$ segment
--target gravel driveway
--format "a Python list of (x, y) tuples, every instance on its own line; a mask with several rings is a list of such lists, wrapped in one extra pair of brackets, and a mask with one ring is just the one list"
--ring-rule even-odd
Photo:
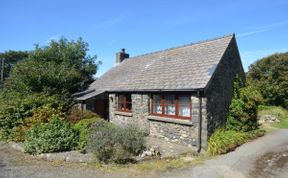
[(102, 171), (94, 167), (82, 164), (62, 163), (42, 161), (33, 159), (29, 156), (14, 150), (0, 142), (0, 178), (13, 177), (39, 177), (43, 178), (47, 177), (51, 178), (66, 177), (82, 177), (88, 178), (91, 177), (138, 177), (190, 177), (206, 177), (211, 178), (228, 177), (239, 178), (246, 177), (265, 178), (267, 177), (288, 178), (288, 129), (284, 129), (276, 131), (249, 143), (245, 144), (229, 154), (223, 155), (207, 161), (201, 166), (179, 170), (172, 170), (165, 172), (159, 172), (140, 174), (140, 176), (131, 170), (125, 172), (121, 171), (110, 172), (106, 171)]
[(160, 176), (165, 178), (172, 177), (199, 177), (217, 178), (224, 177), (231, 178), (229, 177), (238, 178), (246, 177), (261, 178), (288, 178), (288, 129), (281, 129), (283, 130), (278, 130), (265, 136), (251, 142), (245, 144), (240, 147), (233, 152), (227, 153), (229, 154), (219, 156), (211, 160), (205, 162), (205, 164), (197, 167), (191, 168), (187, 168), (183, 170), (178, 170), (167, 172)]
[(126, 177), (133, 177), (133, 175), (129, 175), (129, 173), (120, 172), (114, 173), (109, 173), (105, 171), (98, 170), (94, 167), (83, 164), (78, 163), (74, 163), (52, 162), (40, 160), (32, 159), (29, 155), (23, 154), (23, 153), (10, 148), (7, 144), (0, 143), (0, 178), (8, 178), (12, 177), (23, 178), (66, 178), (90, 178), (99, 177), (103, 178)]

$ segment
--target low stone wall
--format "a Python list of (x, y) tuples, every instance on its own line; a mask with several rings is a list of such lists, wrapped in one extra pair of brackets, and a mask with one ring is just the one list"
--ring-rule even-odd
[(180, 144), (191, 147), (196, 145), (197, 132), (197, 128), (193, 125), (183, 125), (174, 123), (170, 123), (150, 120), (149, 122), (150, 126), (150, 135), (158, 138), (162, 138), (166, 140), (167, 141)]
[(127, 116), (119, 114), (115, 114), (114, 112), (114, 116), (110, 118), (110, 121), (115, 124), (121, 127), (133, 126), (134, 125), (136, 126), (137, 123), (135, 122), (135, 118), (134, 118), (131, 116)]
[[(96, 162), (95, 156), (91, 153), (87, 153), (85, 154), (81, 153), (78, 151), (68, 151), (66, 152), (47, 153), (46, 153), (31, 155), (32, 158), (41, 159), (48, 161), (60, 161), (78, 163), (91, 163)], [(24, 153), (25, 152), (24, 148), (24, 144), (19, 142), (9, 142), (9, 146), (14, 149), (16, 150)]]

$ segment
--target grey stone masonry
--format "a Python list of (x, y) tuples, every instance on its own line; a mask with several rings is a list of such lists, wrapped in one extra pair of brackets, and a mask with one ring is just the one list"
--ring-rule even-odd
[(195, 96), (191, 96), (192, 108), (192, 122), (194, 123), (198, 123), (199, 121), (199, 98)]
[(132, 94), (132, 110), (133, 118), (137, 119), (136, 120), (137, 126), (141, 129), (148, 133), (149, 133), (149, 123), (147, 119), (147, 117), (149, 114), (149, 105), (150, 95), (146, 94)]
[(245, 73), (242, 66), (240, 56), (235, 38), (234, 37), (231, 41), (220, 62), (215, 70), (213, 75), (209, 83), (205, 89), (205, 96), (207, 99), (207, 124), (208, 138), (212, 135), (217, 128), (223, 127), (226, 123), (226, 118), (228, 111), (233, 95), (233, 83), (237, 74), (245, 82)]
[(208, 123), (207, 118), (207, 98), (202, 98), (201, 105), (202, 116), (201, 131), (201, 148), (207, 149), (208, 143), (208, 136), (207, 127)]
[[(168, 141), (184, 145), (191, 147), (192, 146), (196, 146), (198, 137), (198, 130), (199, 122), (200, 116), (199, 118), (200, 108), (200, 101), (199, 97), (193, 96), (191, 96), (192, 108), (192, 119), (191, 124), (178, 124), (174, 118), (175, 122), (176, 123), (166, 122), (165, 123), (165, 118), (163, 118), (163, 122), (156, 121), (154, 120), (150, 120), (150, 134), (159, 138), (163, 138)], [(206, 143), (206, 139), (201, 142)], [(204, 135), (203, 139), (207, 138), (207, 136), (205, 137)], [(168, 117), (167, 120), (168, 122)]]
[(195, 125), (183, 125), (174, 123), (162, 122), (150, 120), (150, 135), (155, 137), (164, 139), (169, 142), (176, 143), (190, 147), (195, 146), (196, 146), (197, 136), (197, 124)]
[[(150, 94), (131, 94), (132, 102), (132, 113), (127, 113), (115, 111), (115, 94), (109, 94), (109, 105), (110, 121), (115, 124), (122, 127), (135, 126), (155, 137), (160, 138), (173, 143), (176, 143), (190, 147), (196, 146), (199, 132), (198, 131), (199, 125), (200, 101), (199, 97), (191, 96), (192, 106), (192, 113), (191, 111), (192, 118), (191, 120), (187, 120), (156, 116), (151, 116), (149, 111), (150, 105)], [(207, 146), (207, 135), (202, 135), (207, 133), (206, 105), (206, 99), (202, 99), (202, 105), (204, 104), (206, 106), (202, 106), (202, 127), (201, 142), (203, 146)]]
[(143, 131), (149, 133), (149, 124), (147, 118), (146, 118), (149, 114), (149, 95), (145, 94), (133, 94), (131, 95), (132, 103), (132, 112), (130, 113), (116, 111), (115, 108), (116, 95), (114, 94), (109, 94), (109, 112), (110, 110), (109, 118), (111, 122), (119, 126), (124, 127), (131, 126), (135, 126), (139, 128)]

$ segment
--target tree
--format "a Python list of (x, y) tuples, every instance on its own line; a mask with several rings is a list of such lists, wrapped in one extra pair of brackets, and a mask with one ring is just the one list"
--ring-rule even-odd
[(249, 70), (247, 74), (247, 78), (249, 83), (257, 88), (264, 98), (267, 105), (280, 105), (288, 109), (288, 52), (282, 53), (272, 55), (259, 60), (255, 63), (249, 66)]
[(71, 94), (79, 91), (85, 89), (88, 85), (93, 80), (93, 76), (97, 71), (100, 62), (96, 62), (96, 56), (92, 56), (87, 55), (88, 49), (88, 44), (81, 39), (74, 41), (69, 41), (62, 37), (59, 41), (52, 41), (48, 46), (40, 47), (36, 45), (35, 49), (29, 53), (28, 57), (14, 64), (9, 76), (5, 82), (2, 90), (0, 90), (0, 139), (5, 138), (6, 139), (22, 133), (18, 128), (25, 125), (26, 121), (33, 115), (36, 109), (47, 105), (54, 109), (61, 110), (61, 112), (66, 112), (71, 103)]
[(226, 127), (230, 130), (241, 131), (245, 131), (243, 132), (254, 130), (258, 128), (257, 115), (257, 109), (262, 100), (262, 98), (259, 92), (252, 87), (254, 86), (245, 86), (239, 78), (240, 77), (236, 77), (233, 87), (233, 98), (229, 107), (229, 108)]
[(93, 80), (93, 75), (96, 74), (98, 67), (101, 62), (96, 62), (96, 56), (92, 56), (87, 55), (88, 48), (88, 44), (80, 38), (76, 41), (69, 41), (62, 37), (59, 41), (51, 41), (49, 46), (40, 47), (36, 45), (35, 49), (29, 54), (28, 58), (16, 64), (13, 68), (7, 81), (6, 86), (11, 90), (20, 92), (37, 93), (44, 92), (50, 94), (61, 94), (66, 93), (71, 94), (85, 89)]
[(12, 67), (18, 62), (26, 58), (27, 58), (29, 53), (26, 51), (16, 51), (10, 50), (8, 51), (3, 52), (5, 53), (0, 53), (1, 69), (1, 83), (3, 83), (5, 79), (7, 79), (11, 70)]

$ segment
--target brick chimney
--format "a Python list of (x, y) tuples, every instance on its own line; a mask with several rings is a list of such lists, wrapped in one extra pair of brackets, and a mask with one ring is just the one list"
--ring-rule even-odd
[(125, 60), (127, 58), (129, 58), (129, 54), (127, 53), (125, 53), (125, 48), (122, 48), (120, 52), (116, 53), (116, 64), (118, 64)]

